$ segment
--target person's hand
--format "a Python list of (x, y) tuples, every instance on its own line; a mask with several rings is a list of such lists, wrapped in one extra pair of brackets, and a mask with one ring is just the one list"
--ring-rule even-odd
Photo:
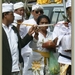
[(51, 49), (55, 49), (56, 47), (55, 43), (52, 41), (50, 40), (42, 44), (43, 49), (44, 48)]
[(38, 37), (39, 33), (38, 33), (39, 31), (39, 27), (37, 25), (34, 30), (35, 33), (34, 36), (35, 39), (38, 40)]
[(18, 32), (20, 27), (20, 26), (22, 22), (22, 20), (17, 20), (17, 26)]
[(30, 36), (36, 31), (34, 31), (36, 27), (34, 24), (29, 30), (28, 33)]
[(18, 25), (22, 25), (20, 24), (24, 21), (20, 20), (17, 20)]
[(35, 30), (34, 30), (37, 35), (40, 30), (40, 27), (39, 29), (38, 25), (36, 25)]

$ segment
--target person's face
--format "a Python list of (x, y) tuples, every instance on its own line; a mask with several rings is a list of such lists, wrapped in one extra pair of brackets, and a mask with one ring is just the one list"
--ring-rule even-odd
[(71, 10), (72, 12), (71, 7), (69, 7), (67, 11), (67, 14), (70, 21), (71, 21)]
[(8, 24), (9, 24), (13, 23), (14, 17), (13, 12), (9, 12), (8, 14), (5, 14), (5, 19), (6, 19)]
[(37, 20), (38, 17), (43, 14), (43, 10), (41, 9), (36, 9), (38, 10), (34, 10), (33, 9), (32, 14), (35, 20)]
[(17, 8), (19, 9), (15, 10), (16, 13), (22, 16), (24, 16), (24, 7), (20, 8)]
[[(42, 18), (39, 23), (39, 25), (49, 24), (48, 20), (46, 18)], [(46, 30), (48, 27), (49, 26), (47, 26), (39, 27), (43, 30)]]

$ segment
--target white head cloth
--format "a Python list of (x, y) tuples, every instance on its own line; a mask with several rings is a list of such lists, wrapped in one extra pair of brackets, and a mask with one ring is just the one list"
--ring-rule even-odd
[(14, 10), (19, 8), (24, 7), (24, 3), (22, 2), (18, 2), (14, 4)]
[(13, 11), (13, 4), (11, 3), (7, 4), (9, 3), (3, 3), (2, 6), (2, 13), (6, 12), (10, 12)]
[(32, 10), (43, 9), (43, 7), (41, 5), (37, 4), (32, 6)]
[(66, 4), (66, 8), (71, 7), (71, 0), (67, 0)]

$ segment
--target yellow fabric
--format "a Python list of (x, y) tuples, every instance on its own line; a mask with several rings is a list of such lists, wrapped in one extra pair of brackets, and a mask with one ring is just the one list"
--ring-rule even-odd
[(47, 58), (51, 57), (50, 56), (50, 53), (48, 52), (42, 52), (38, 50), (34, 50), (32, 51), (37, 52), (41, 54), (44, 58), (44, 63), (46, 66), (47, 62)]
[(69, 66), (68, 64), (60, 64), (60, 75), (66, 75), (66, 72)]
[(37, 3), (40, 4), (49, 4), (50, 2), (50, 0), (37, 0)]
[(55, 0), (56, 3), (59, 4), (63, 2), (62, 0)]
[(34, 52), (38, 52), (39, 53), (44, 57), (49, 58), (50, 54), (49, 52), (42, 52), (38, 50), (33, 50)]

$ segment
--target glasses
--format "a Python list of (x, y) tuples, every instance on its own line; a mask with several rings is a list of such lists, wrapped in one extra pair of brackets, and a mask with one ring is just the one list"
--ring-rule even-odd
[(39, 10), (35, 11), (36, 13), (37, 15), (40, 11), (41, 14), (43, 14), (43, 10)]

